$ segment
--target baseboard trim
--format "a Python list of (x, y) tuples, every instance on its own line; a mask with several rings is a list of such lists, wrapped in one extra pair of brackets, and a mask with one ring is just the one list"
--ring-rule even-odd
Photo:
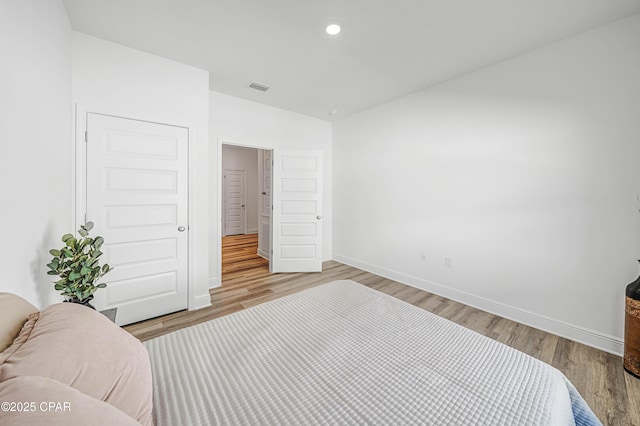
[(218, 282), (217, 277), (210, 277), (208, 281), (209, 285), (209, 289), (214, 288), (220, 287), (221, 285), (222, 284)]
[(334, 260), (401, 283), (429, 292), (520, 323), (590, 346), (621, 357), (623, 353), (623, 340), (612, 336), (600, 333), (578, 326), (505, 304), (497, 302), (440, 284), (396, 271), (381, 267), (349, 257), (334, 253), (333, 258)]
[(189, 312), (190, 311), (196, 310), (211, 306), (211, 299), (209, 293), (194, 297), (190, 302), (188, 308)]
[(245, 235), (250, 234), (256, 234), (258, 233), (258, 229), (257, 228), (255, 229), (249, 229), (245, 231)]
[(259, 256), (267, 260), (271, 260), (270, 259), (269, 253), (261, 249), (258, 249), (257, 254)]

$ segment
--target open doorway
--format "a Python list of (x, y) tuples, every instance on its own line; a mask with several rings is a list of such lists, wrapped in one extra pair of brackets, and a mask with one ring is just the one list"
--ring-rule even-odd
[(238, 277), (256, 273), (269, 273), (271, 196), (271, 151), (261, 149), (223, 144), (221, 155), (222, 183), (221, 227), (222, 233), (222, 262), (222, 286)]

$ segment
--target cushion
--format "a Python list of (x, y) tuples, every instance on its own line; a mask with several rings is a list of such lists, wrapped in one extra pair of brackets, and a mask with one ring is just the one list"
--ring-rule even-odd
[(16, 295), (9, 293), (0, 293), (0, 352), (3, 352), (6, 348), (10, 346), (19, 333), (23, 325), (30, 314), (38, 311), (37, 308), (24, 299)]
[(106, 426), (119, 425), (140, 425), (136, 421), (108, 403), (99, 401), (77, 390), (48, 378), (29, 376), (23, 376), (0, 382), (0, 401), (3, 405), (0, 411), (0, 423), (4, 426), (54, 425), (102, 425)]
[(6, 350), (10, 355), (0, 367), (0, 381), (23, 376), (40, 376), (50, 378), (97, 399), (111, 404), (143, 424), (152, 424), (152, 379), (148, 352), (138, 340), (96, 311), (82, 305), (71, 303), (62, 303), (50, 306), (28, 321), (13, 345)]
[(35, 312), (30, 315), (11, 345), (2, 352), (0, 354), (0, 364), (4, 363), (7, 359), (21, 347), (23, 343), (27, 341), (33, 328), (39, 317), (40, 312)]

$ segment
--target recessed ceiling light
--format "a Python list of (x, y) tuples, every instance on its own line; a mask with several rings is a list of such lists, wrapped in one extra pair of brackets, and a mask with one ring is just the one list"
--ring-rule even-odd
[(326, 28), (326, 33), (333, 36), (338, 34), (341, 32), (341, 28), (339, 24), (333, 23), (334, 24), (329, 24)]

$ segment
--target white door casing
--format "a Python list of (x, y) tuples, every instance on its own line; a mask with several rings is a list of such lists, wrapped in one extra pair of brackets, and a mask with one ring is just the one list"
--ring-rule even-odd
[(224, 169), (224, 196), (223, 205), (224, 225), (224, 235), (241, 235), (245, 233), (246, 227), (246, 205), (245, 192), (246, 170)]
[(271, 272), (318, 272), (322, 270), (322, 152), (303, 150), (274, 150), (272, 174), (273, 182), (272, 241), (272, 251), (270, 265)]
[(188, 132), (186, 128), (98, 114), (88, 113), (87, 119), (86, 176), (86, 219), (95, 223), (92, 235), (102, 235), (105, 239), (103, 260), (114, 269), (102, 279), (108, 287), (96, 293), (96, 306), (103, 308), (118, 307), (116, 322), (123, 325), (187, 308), (188, 268)]

